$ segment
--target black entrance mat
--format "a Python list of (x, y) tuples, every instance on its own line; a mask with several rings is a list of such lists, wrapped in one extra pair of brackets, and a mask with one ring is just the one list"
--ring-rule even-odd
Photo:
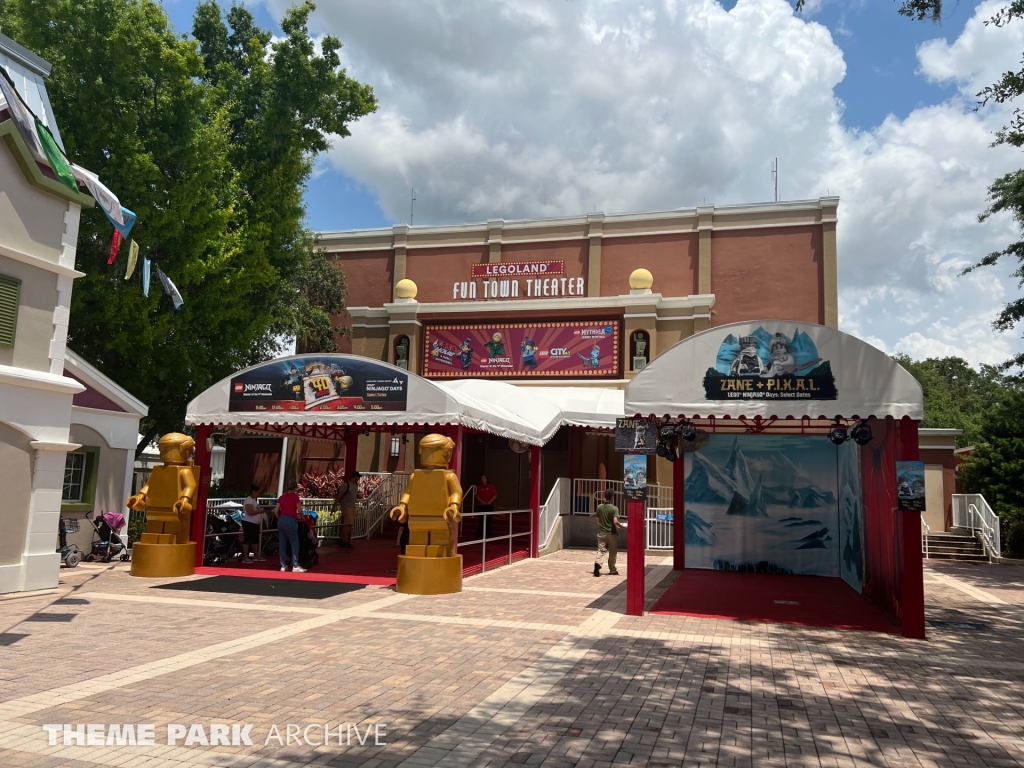
[(275, 579), (229, 576), (223, 575), (194, 580), (156, 586), (152, 588), (191, 591), (311, 599), (319, 600), (362, 589), (366, 585), (332, 582), (325, 582), (285, 579)]

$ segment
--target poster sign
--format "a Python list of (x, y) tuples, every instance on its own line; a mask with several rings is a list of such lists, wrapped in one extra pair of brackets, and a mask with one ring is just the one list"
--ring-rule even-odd
[(343, 355), (320, 354), (298, 356), (271, 361), (239, 374), (231, 379), (228, 409), (233, 412), (274, 411), (380, 411), (405, 411), (407, 405), (408, 375), (372, 361)]
[(497, 377), (519, 378), (536, 377), (552, 378), (615, 377), (619, 374), (619, 325), (617, 320), (569, 321), (554, 322), (426, 325), (425, 333), (424, 376), (428, 378)]
[(924, 463), (920, 461), (896, 461), (897, 492), (897, 508), (901, 511), (914, 511), (919, 512), (925, 510), (925, 476)]
[(647, 497), (647, 456), (643, 454), (626, 454), (624, 458), (623, 487), (625, 499), (645, 501)]
[(554, 260), (552, 261), (520, 262), (488, 263), (473, 264), (471, 268), (471, 279), (487, 279), (507, 277), (543, 277), (560, 276), (566, 274), (564, 260)]
[(652, 455), (656, 453), (657, 437), (657, 425), (653, 422), (646, 419), (634, 418), (616, 418), (615, 450), (619, 452)]
[(730, 333), (720, 344), (714, 366), (709, 368), (704, 378), (705, 396), (711, 400), (836, 400), (838, 395), (829, 360), (821, 359), (814, 343), (807, 334), (796, 329), (791, 337), (778, 330), (769, 331), (760, 326), (754, 332), (737, 338)]

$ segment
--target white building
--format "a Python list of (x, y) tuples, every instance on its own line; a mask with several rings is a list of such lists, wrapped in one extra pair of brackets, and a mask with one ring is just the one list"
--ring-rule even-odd
[[(60, 563), (55, 551), (67, 452), (81, 447), (71, 441), (72, 398), (86, 387), (65, 375), (65, 353), (73, 279), (83, 274), (74, 268), (81, 206), (94, 206), (93, 197), (62, 184), (48, 165), (29, 147), (6, 100), (0, 97), (0, 336), (0, 486), (3, 490), (0, 520), (0, 593), (56, 587)], [(25, 106), (49, 129), (58, 145), (62, 144), (43, 81), (51, 69), (47, 62), (0, 34), (0, 67), (8, 74)]]

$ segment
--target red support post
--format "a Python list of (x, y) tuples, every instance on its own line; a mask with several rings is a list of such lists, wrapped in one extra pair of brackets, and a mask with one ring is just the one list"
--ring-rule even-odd
[(626, 504), (627, 508), (627, 597), (626, 614), (633, 616), (640, 616), (644, 615), (645, 577), (645, 502), (641, 500), (628, 500)]
[(461, 483), (462, 479), (463, 438), (464, 434), (464, 429), (461, 425), (450, 427), (450, 437), (455, 444), (452, 457), (450, 464), (450, 468), (455, 472)]
[[(900, 538), (900, 553), (902, 562), (901, 577), (901, 616), (905, 636), (912, 638), (925, 639), (925, 612), (923, 588), (923, 558), (921, 540), (921, 516), (919, 512), (909, 511), (901, 512), (897, 511), (898, 529), (897, 533)], [(898, 424), (897, 459), (903, 461), (920, 461), (918, 422), (903, 417)]]
[(209, 425), (198, 425), (196, 432), (196, 444), (193, 464), (199, 468), (199, 481), (194, 508), (191, 516), (190, 537), (196, 544), (196, 552), (195, 567), (202, 566), (204, 555), (206, 523), (206, 511), (211, 475), (210, 459), (211, 453), (207, 443), (212, 437), (213, 428)]
[(673, 569), (678, 571), (685, 570), (685, 503), (684, 480), (684, 457), (680, 456), (672, 465), (673, 469)]
[(357, 468), (359, 432), (352, 432), (344, 437), (345, 447), (345, 455), (344, 474), (347, 479)]
[(530, 466), (530, 506), (532, 514), (531, 557), (535, 558), (539, 557), (540, 509), (541, 501), (542, 447), (534, 445), (531, 449)]
[[(454, 471), (462, 487), (462, 467), (463, 447), (464, 429), (461, 425), (449, 427), (449, 436), (454, 442), (454, 447), (451, 461), (449, 467)], [(453, 554), (457, 549), (461, 524), (456, 524), (453, 529), (453, 535), (452, 548)], [(465, 492), (464, 486), (462, 491)]]

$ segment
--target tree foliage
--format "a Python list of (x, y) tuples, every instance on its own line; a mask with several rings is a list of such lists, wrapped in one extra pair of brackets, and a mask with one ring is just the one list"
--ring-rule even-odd
[[(231, 7), (225, 18), (214, 0), (203, 0), (195, 12), (194, 39), (176, 34), (156, 0), (0, 0), (0, 23), (5, 33), (50, 61), (54, 69), (46, 85), (69, 157), (99, 175), (139, 217), (132, 235), (146, 255), (176, 283), (186, 302), (177, 313), (155, 279), (149, 298), (142, 296), (139, 272), (126, 283), (123, 256), (112, 268), (106, 265), (112, 228), (98, 210), (82, 211), (77, 265), (87, 276), (75, 281), (69, 345), (150, 406), (144, 426), (151, 435), (181, 427), (187, 401), (234, 370), (277, 353), (283, 336), (305, 333), (303, 322), (323, 326), (316, 312), (299, 312), (298, 302), (313, 306), (320, 296), (310, 289), (308, 275), (320, 268), (303, 225), (303, 195), (314, 156), (328, 148), (333, 135), (348, 136), (350, 123), (377, 108), (371, 88), (349, 78), (340, 66), (339, 41), (327, 35), (317, 51), (306, 24), (315, 5), (308, 1), (289, 10), (280, 23), (285, 37), (275, 42), (244, 7)], [(342, 292), (332, 294), (333, 308), (344, 298)]]
[(981, 432), (976, 450), (969, 456), (961, 470), (961, 479), (965, 490), (970, 493), (981, 493), (1000, 517), (1004, 548), (1012, 554), (1024, 556), (1024, 485), (1021, 481), (1024, 476), (1024, 390), (1013, 388), (1003, 391), (990, 405)]
[(1005, 390), (1020, 390), (1019, 382), (1000, 373), (996, 367), (983, 365), (977, 371), (960, 357), (932, 358), (921, 361), (912, 360), (908, 355), (894, 355), (895, 360), (915, 377), (923, 385), (925, 417), (921, 427), (933, 428), (962, 429), (964, 434), (957, 440), (958, 447), (976, 445), (980, 440), (986, 423), (990, 406)]

